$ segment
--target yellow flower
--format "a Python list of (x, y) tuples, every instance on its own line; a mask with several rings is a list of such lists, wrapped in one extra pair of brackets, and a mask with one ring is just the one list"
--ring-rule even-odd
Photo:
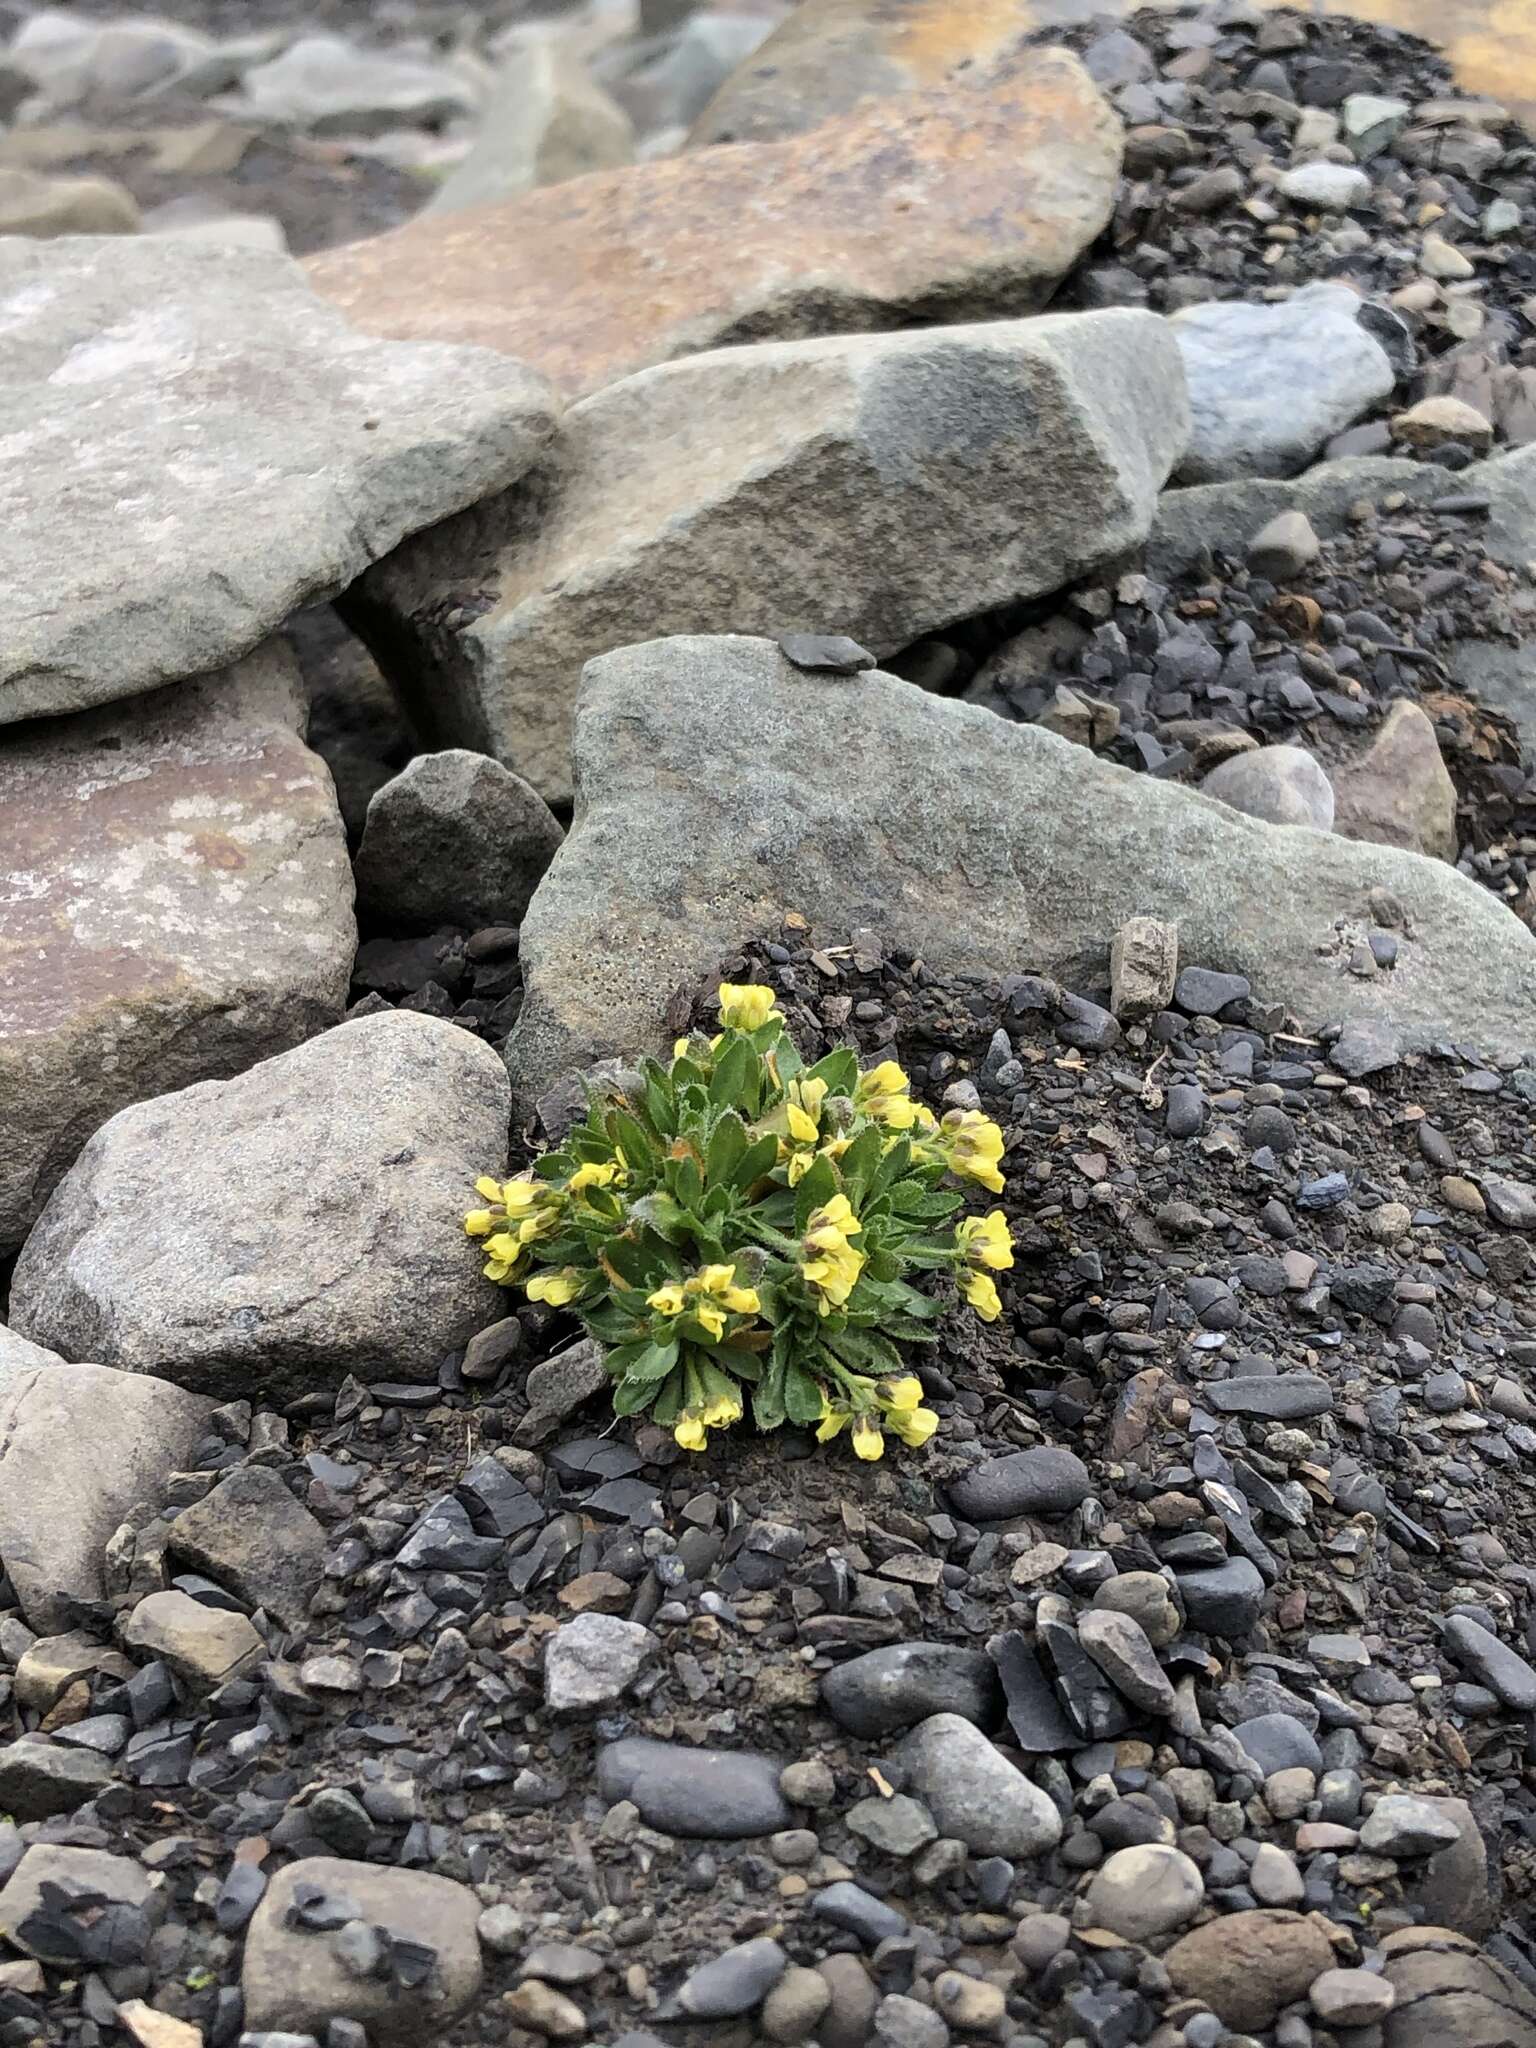
[(502, 1203), (503, 1193), (501, 1184), (491, 1177), (483, 1176), (475, 1181), (475, 1190), (487, 1201), (498, 1204)]
[(970, 1216), (963, 1219), (957, 1228), (957, 1242), (969, 1263), (999, 1271), (1011, 1269), (1013, 1265), (1013, 1241), (1005, 1218), (1001, 1210), (994, 1210), (983, 1217)]
[(681, 1059), (688, 1055), (691, 1043), (687, 1037), (680, 1037), (674, 1041), (673, 1052), (674, 1059)]
[(794, 1103), (788, 1103), (786, 1107), (787, 1126), (790, 1137), (798, 1144), (804, 1146), (813, 1145), (819, 1135), (819, 1126), (807, 1112)]
[(880, 1390), (880, 1399), (887, 1412), (909, 1412), (917, 1408), (922, 1398), (921, 1383), (915, 1375), (907, 1375), (884, 1383)]
[(722, 1393), (714, 1396), (706, 1405), (700, 1417), (707, 1428), (726, 1428), (742, 1418), (743, 1406), (739, 1397)]
[(488, 1238), (484, 1248), (490, 1258), (514, 1264), (522, 1255), (522, 1247), (516, 1235), (503, 1231)]
[(495, 1220), (489, 1210), (475, 1210), (467, 1213), (464, 1218), (464, 1230), (470, 1237), (487, 1237), (493, 1229)]
[(852, 1439), (855, 1455), (863, 1461), (875, 1461), (882, 1457), (884, 1450), (884, 1439), (879, 1427), (873, 1419), (865, 1414), (854, 1419)]
[(724, 1331), (725, 1319), (723, 1311), (711, 1302), (695, 1300), (692, 1305), (693, 1316), (712, 1341), (718, 1342)]
[(851, 1411), (833, 1406), (823, 1391), (822, 1398), (822, 1417), (815, 1433), (817, 1441), (824, 1443), (834, 1440), (852, 1420)]
[(575, 1193), (592, 1186), (603, 1188), (617, 1183), (622, 1185), (625, 1178), (623, 1170), (616, 1161), (583, 1163), (565, 1184), (568, 1193)]
[(514, 1277), (519, 1261), (516, 1257), (509, 1259), (494, 1256), (488, 1259), (482, 1270), (485, 1278), (499, 1284), (504, 1283)]
[(910, 1100), (910, 1079), (895, 1060), (887, 1059), (860, 1076), (855, 1092), (856, 1105), (870, 1116), (894, 1129), (903, 1130), (910, 1128), (918, 1119), (919, 1107)]
[(529, 1301), (542, 1301), (553, 1307), (565, 1306), (576, 1296), (583, 1284), (583, 1276), (577, 1268), (568, 1267), (555, 1271), (538, 1274), (527, 1282), (526, 1292)]
[(965, 1299), (984, 1322), (995, 1322), (1001, 1314), (1001, 1304), (995, 1283), (988, 1274), (972, 1269), (961, 1275), (960, 1286)]
[(684, 1289), (681, 1283), (666, 1283), (647, 1297), (647, 1305), (670, 1318), (679, 1316), (687, 1305)]
[(501, 1200), (509, 1217), (524, 1216), (553, 1198), (553, 1191), (544, 1183), (535, 1181), (529, 1176), (521, 1176), (506, 1183), (501, 1192)]
[(935, 1411), (922, 1407), (887, 1412), (885, 1425), (910, 1448), (920, 1448), (927, 1443), (937, 1428), (939, 1419)]
[(736, 1269), (734, 1263), (712, 1265), (702, 1268), (694, 1278), (699, 1290), (718, 1299), (728, 1311), (737, 1313), (752, 1314), (759, 1312), (761, 1305), (756, 1288), (738, 1286), (735, 1279)]
[(689, 1409), (681, 1415), (674, 1428), (674, 1439), (680, 1448), (693, 1453), (706, 1449), (707, 1437), (705, 1425), (700, 1415)]
[(840, 1193), (811, 1215), (808, 1227), (813, 1239), (816, 1231), (831, 1228), (849, 1237), (862, 1232), (862, 1225), (853, 1211), (849, 1199)]
[(1004, 1148), (1003, 1134), (999, 1126), (977, 1110), (952, 1110), (946, 1114), (938, 1128), (937, 1140), (952, 1172), (973, 1179), (993, 1192), (1001, 1192), (1005, 1184), (998, 1167)]
[(736, 985), (721, 983), (718, 994), (720, 1022), (723, 1028), (751, 1032), (771, 1021), (782, 1021), (782, 1014), (774, 1006), (776, 993), (764, 985)]

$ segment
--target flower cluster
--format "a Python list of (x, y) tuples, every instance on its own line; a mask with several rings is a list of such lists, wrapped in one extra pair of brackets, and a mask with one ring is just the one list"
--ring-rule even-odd
[(946, 1303), (908, 1276), (949, 1273), (978, 1317), (996, 1321), (1002, 1308), (993, 1274), (1013, 1266), (1013, 1243), (1001, 1210), (954, 1219), (964, 1200), (951, 1181), (1002, 1192), (1003, 1132), (974, 1109), (938, 1116), (912, 1097), (909, 1078), (891, 1058), (861, 1072), (854, 1052), (839, 1049), (808, 1068), (787, 1035), (771, 988), (722, 984), (719, 1034), (679, 1040), (670, 1063), (646, 1061), (631, 1092), (598, 1094), (566, 1141), (509, 1182), (478, 1181), (483, 1206), (465, 1216), (466, 1233), (481, 1242), (487, 1277), (575, 1315), (604, 1347), (618, 1414), (648, 1413), (691, 1452), (744, 1416), (748, 1399), (759, 1428), (795, 1421), (827, 1442), (847, 1433), (858, 1458), (879, 1459), (888, 1436), (920, 1448), (938, 1425), (897, 1345), (931, 1343)]

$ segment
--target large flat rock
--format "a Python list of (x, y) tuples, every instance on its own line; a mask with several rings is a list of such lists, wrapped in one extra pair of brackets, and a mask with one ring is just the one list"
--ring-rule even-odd
[(725, 343), (1035, 311), (1108, 221), (1121, 154), (1120, 125), (1075, 59), (1063, 51), (1041, 50), (1023, 75), (983, 95), (958, 89), (877, 102), (787, 141), (694, 152), (575, 179), (509, 201), (417, 219), (398, 230), (309, 258), (312, 281), (364, 330), (401, 339), (475, 342), (519, 357), (577, 396), (652, 364)]
[(475, 1176), (504, 1170), (508, 1132), (508, 1079), (494, 1051), (463, 1029), (403, 1010), (350, 1021), (229, 1081), (209, 1082), (124, 1110), (97, 1133), (52, 1197), (15, 1265), (10, 1310), (15, 1331), (62, 1354), (163, 1376), (201, 1393), (274, 1402), (358, 1374), (366, 1378), (421, 1379), (505, 1305), (460, 1228)]
[[(507, 1050), (516, 1090), (529, 1097), (574, 1063), (654, 1047), (669, 996), (709, 974), (746, 936), (774, 934), (791, 908), (827, 938), (868, 927), (942, 971), (1050, 973), (1084, 994), (1107, 986), (1109, 942), (1128, 917), (1144, 913), (1178, 924), (1183, 960), (1249, 976), (1260, 999), (1286, 1006), (1307, 1030), (1334, 1019), (1384, 1018), (1409, 1046), (1449, 1037), (1516, 1052), (1536, 1043), (1536, 939), (1508, 910), (1441, 861), (1299, 828), (1270, 827), (1185, 788), (1110, 766), (1037, 726), (1017, 726), (874, 672), (828, 683), (795, 671), (769, 641), (723, 637), (662, 640), (594, 660), (584, 678), (575, 735), (577, 816), (522, 925), (527, 1001)], [(1349, 946), (1370, 923), (1369, 894), (1392, 891), (1413, 921), (1394, 971), (1367, 983), (1346, 973)]]
[(0, 730), (0, 1253), (18, 1245), (52, 1188), (94, 1129), (128, 1103), (234, 1072), (339, 1021), (356, 941), (345, 839), (328, 770), (302, 741), (303, 706), (296, 668), (276, 642), (227, 671), (120, 705)]
[[(988, 81), (991, 66), (1010, 63), (1018, 37), (1136, 12), (1137, 0), (967, 0), (963, 7), (950, 0), (801, 0), (771, 38), (727, 80), (697, 120), (689, 140), (695, 144), (799, 132), (867, 94), (909, 91), (953, 74), (962, 60), (970, 67), (959, 76)], [(1484, 94), (1506, 105), (1529, 124), (1536, 120), (1536, 11), (1524, 0), (1342, 0), (1323, 10), (1376, 22), (1420, 36), (1444, 49), (1465, 92)], [(1166, 11), (1184, 11), (1185, 0), (1152, 0)], [(1294, 4), (1294, 0), (1256, 0), (1263, 9)]]
[(957, 618), (1058, 587), (1140, 542), (1188, 428), (1182, 366), (1171, 325), (1143, 312), (1118, 310), (886, 335), (850, 336), (716, 351), (641, 373), (571, 409), (546, 461), (516, 490), (407, 544), (349, 594), (345, 611), (410, 698), (418, 723), (439, 742), (493, 754), (553, 800), (569, 793), (569, 722), (582, 663), (616, 646), (674, 632), (846, 632), (882, 656)]
[(7, 593), (7, 629), (0, 643), (0, 723), (121, 699), (245, 656), (297, 606), (336, 593), (404, 536), (509, 484), (527, 467), (553, 427), (554, 400), (542, 381), (499, 357), (463, 348), (385, 346), (352, 330), (286, 256), (181, 239), (80, 237), (46, 243), (0, 238), (0, 394), (5, 460), (0, 470), (0, 584)]
[(688, 136), (690, 146), (775, 139), (801, 133), (872, 98), (894, 96), (954, 85), (990, 89), (1023, 61), (1027, 37), (1039, 31), (1039, 13), (1029, 0), (972, 0), (960, 7), (951, 0), (801, 0), (757, 50), (731, 73), (696, 120)]
[(0, 1557), (31, 1627), (45, 1634), (67, 1629), (74, 1623), (74, 1603), (95, 1603), (103, 1598), (102, 1556), (111, 1535), (140, 1503), (158, 1504), (170, 1473), (189, 1468), (195, 1448), (205, 1432), (213, 1403), (151, 1376), (129, 1374), (91, 1363), (71, 1364), (0, 1325)]

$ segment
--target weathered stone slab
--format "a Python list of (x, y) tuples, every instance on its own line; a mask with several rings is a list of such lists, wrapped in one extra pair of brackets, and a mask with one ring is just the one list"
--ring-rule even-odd
[[(654, 1047), (671, 993), (704, 980), (744, 937), (777, 933), (785, 910), (798, 909), (824, 938), (868, 927), (942, 971), (1043, 971), (1088, 994), (1107, 986), (1110, 941), (1129, 915), (1144, 914), (1178, 924), (1184, 961), (1249, 976), (1259, 1000), (1286, 1005), (1307, 1030), (1332, 1019), (1385, 1019), (1406, 1046), (1462, 1036), (1498, 1052), (1536, 1044), (1536, 939), (1509, 911), (1442, 861), (1298, 828), (1267, 826), (1185, 788), (1111, 766), (1039, 727), (1014, 725), (874, 672), (826, 683), (801, 675), (766, 640), (683, 638), (623, 649), (588, 666), (576, 726), (577, 817), (525, 919), (521, 940), (528, 999), (507, 1051), (516, 1089), (530, 1098), (569, 1065)], [(1370, 892), (1390, 890), (1413, 921), (1394, 970), (1365, 983), (1347, 973), (1348, 952), (1371, 922)]]
[[(845, 633), (882, 656), (957, 618), (1058, 587), (1140, 542), (1187, 430), (1182, 368), (1171, 325), (1143, 312), (1117, 311), (715, 351), (639, 374), (573, 408), (546, 461), (517, 490), (406, 545), (350, 593), (344, 607), (433, 739), (493, 754), (553, 800), (568, 793), (570, 710), (583, 661), (612, 647), (662, 634), (720, 630)], [(480, 595), (474, 607), (458, 603), (468, 578)]]
[(110, 1537), (136, 1504), (158, 1501), (170, 1472), (188, 1468), (213, 1404), (154, 1377), (122, 1373), (96, 1364), (71, 1364), (0, 1326), (0, 1556), (31, 1626), (46, 1633), (71, 1627), (73, 1602), (93, 1603), (103, 1598), (102, 1553)]
[(0, 583), (7, 592), (7, 630), (0, 644), (0, 724), (130, 696), (243, 657), (299, 605), (339, 590), (404, 536), (511, 483), (529, 464), (553, 427), (554, 403), (543, 382), (500, 357), (460, 349), (384, 347), (349, 328), (287, 257), (180, 238), (73, 238), (45, 243), (0, 238), (0, 410), (5, 425), (0, 480)]
[(441, 1358), (499, 1312), (505, 1298), (486, 1280), (459, 1222), (477, 1175), (504, 1170), (508, 1130), (508, 1081), (495, 1052), (462, 1028), (403, 1010), (352, 1020), (229, 1081), (209, 1082), (122, 1111), (95, 1136), (53, 1196), (17, 1261), (10, 1300), (15, 1330), (68, 1355), (162, 1375), (203, 1393), (273, 1402), (356, 1373), (366, 1378), (434, 1378)]
[(287, 652), (276, 642), (227, 671), (106, 709), (0, 730), (0, 1253), (19, 1243), (54, 1185), (96, 1127), (129, 1103), (240, 1069), (339, 1020), (356, 940), (346, 845), (328, 772), (300, 738), (304, 713), (297, 673)]
[(448, 218), (437, 214), (308, 260), (313, 283), (363, 330), (407, 340), (472, 341), (517, 356), (578, 397), (652, 364), (726, 343), (1036, 311), (1110, 217), (1121, 151), (1120, 125), (1074, 57), (1048, 49), (1036, 53), (1026, 75), (983, 95), (958, 89), (876, 103), (789, 141), (685, 154), (582, 178)]

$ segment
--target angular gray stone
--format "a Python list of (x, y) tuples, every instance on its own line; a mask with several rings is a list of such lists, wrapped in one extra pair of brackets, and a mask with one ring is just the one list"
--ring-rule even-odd
[(119, 706), (0, 730), (0, 873), (12, 878), (0, 892), (0, 1254), (20, 1243), (61, 1175), (102, 1122), (130, 1103), (241, 1069), (340, 1021), (357, 941), (345, 840), (328, 771), (303, 742), (303, 691), (291, 654), (274, 641), (233, 668)]
[(1274, 515), (1247, 544), (1245, 558), (1252, 573), (1271, 581), (1283, 581), (1296, 575), (1318, 558), (1321, 546), (1318, 536), (1303, 512), (1289, 511)]
[[(481, 1986), (483, 1967), (476, 1926), (481, 1904), (469, 1887), (436, 1874), (340, 1859), (311, 1857), (290, 1864), (275, 1874), (249, 1925), (240, 1974), (246, 2029), (324, 2034), (330, 2019), (343, 2015), (359, 2021), (381, 2048), (414, 2048), (437, 2035), (473, 2001)], [(433, 1966), (422, 1985), (402, 1987), (389, 1976), (364, 1980), (347, 1971), (326, 1936), (284, 1924), (298, 1886), (311, 1884), (354, 1901), (364, 1922), (434, 1950)]]
[(1218, 764), (1200, 784), (1201, 792), (1253, 817), (1276, 825), (1309, 827), (1326, 833), (1334, 828), (1335, 795), (1328, 776), (1313, 756), (1301, 747), (1277, 745), (1261, 747), (1235, 755)]
[[(1166, 323), (1138, 311), (1119, 311), (724, 349), (643, 371), (573, 407), (548, 455), (521, 487), (400, 549), (350, 593), (345, 608), (434, 740), (495, 754), (554, 799), (570, 792), (570, 723), (581, 664), (623, 643), (700, 630), (845, 632), (884, 656), (960, 616), (1059, 587), (1138, 542), (1188, 431), (1179, 356)], [(467, 552), (487, 604), (444, 613), (464, 584)]]
[(1051, 1798), (1008, 1761), (983, 1733), (958, 1715), (937, 1714), (908, 1733), (896, 1753), (906, 1772), (908, 1789), (927, 1806), (941, 1835), (963, 1841), (973, 1854), (1018, 1859), (1040, 1855), (1055, 1847), (1061, 1838), (1062, 1820)]
[(224, 103), (232, 110), (262, 123), (291, 125), (315, 134), (370, 135), (398, 127), (427, 126), (474, 113), (480, 96), (469, 72), (416, 58), (368, 50), (337, 35), (313, 34), (298, 37), (279, 55), (244, 72), (241, 94)]
[(1477, 1944), (1444, 1926), (1425, 1925), (1396, 1930), (1381, 1945), (1385, 1976), (1397, 1999), (1384, 2025), (1385, 2048), (1536, 2048), (1536, 1997), (1527, 1985)]
[(462, 749), (418, 756), (371, 798), (354, 868), (360, 916), (390, 932), (520, 923), (534, 890), (563, 838), (563, 830), (541, 797), (527, 782), (488, 756)]
[(128, 1514), (141, 1502), (158, 1502), (170, 1473), (188, 1468), (213, 1404), (157, 1378), (86, 1364), (71, 1364), (0, 1326), (0, 1556), (31, 1626), (47, 1634), (69, 1627), (73, 1601), (93, 1603), (103, 1598), (102, 1556), (105, 1546)]
[(20, 1823), (40, 1821), (72, 1812), (105, 1788), (113, 1776), (107, 1759), (90, 1750), (59, 1744), (37, 1734), (28, 1734), (0, 1748), (0, 1812)]
[(1369, 201), (1372, 187), (1368, 174), (1354, 167), (1320, 160), (1299, 165), (1287, 170), (1279, 180), (1277, 188), (1283, 196), (1304, 207), (1340, 213)]
[(1114, 1015), (1124, 1022), (1139, 1021), (1167, 1007), (1172, 999), (1178, 968), (1178, 928), (1146, 916), (1129, 917), (1116, 933), (1110, 948), (1110, 1005)]
[(500, 1174), (507, 1159), (507, 1076), (493, 1051), (461, 1028), (399, 1010), (350, 1021), (227, 1082), (210, 1082), (122, 1111), (91, 1140), (36, 1225), (15, 1267), (10, 1310), (15, 1330), (64, 1354), (161, 1375), (222, 1399), (258, 1396), (272, 1402), (346, 1376), (434, 1378), (441, 1357), (494, 1317), (505, 1297), (480, 1277), (481, 1258), (460, 1227), (477, 1174)]
[(1175, 1695), (1172, 1682), (1160, 1666), (1146, 1633), (1131, 1615), (1113, 1610), (1091, 1609), (1078, 1616), (1077, 1633), (1081, 1647), (1126, 1700), (1143, 1711), (1164, 1716), (1172, 1710)]
[[(1521, 1051), (1533, 1040), (1536, 940), (1511, 913), (1445, 864), (1391, 849), (1269, 827), (1189, 790), (1113, 767), (1045, 732), (922, 692), (878, 672), (819, 684), (793, 669), (768, 640), (681, 638), (623, 650), (588, 665), (575, 746), (580, 795), (574, 823), (524, 919), (521, 954), (528, 997), (507, 1049), (515, 1087), (530, 1107), (559, 1076), (604, 1054), (629, 1058), (663, 1043), (663, 1012), (678, 986), (702, 983), (747, 936), (776, 934), (791, 904), (832, 944), (865, 925), (942, 971), (1013, 974), (1021, 961), (1083, 992), (1103, 985), (1111, 938), (1132, 913), (1178, 923), (1185, 957), (1248, 977), (1260, 1002), (1282, 1002), (1306, 1029), (1353, 1018), (1385, 1020), (1407, 1047), (1463, 1035), (1492, 1051)], [(1395, 971), (1366, 983), (1346, 972), (1351, 945), (1365, 942), (1376, 888), (1395, 894), (1413, 919)], [(895, 831), (891, 788), (906, 791)]]
[[(1385, 351), (1355, 318), (1360, 299), (1345, 286), (1323, 283), (1306, 286), (1278, 305), (1251, 304), (1238, 300), (1203, 303), (1176, 313), (1171, 323), (1184, 358), (1194, 427), (1179, 473), (1180, 481), (1197, 484), (1232, 477), (1284, 477), (1300, 470), (1330, 436), (1348, 426), (1392, 391), (1395, 376)], [(1364, 177), (1345, 167), (1346, 176)]]
[(264, 1609), (284, 1627), (297, 1633), (307, 1619), (310, 1600), (320, 1584), (327, 1545), (323, 1525), (295, 1497), (276, 1470), (254, 1465), (233, 1471), (172, 1521), (167, 1541), (171, 1556), (229, 1589), (250, 1607)]
[(608, 1802), (633, 1801), (647, 1824), (661, 1832), (688, 1838), (751, 1839), (790, 1827), (794, 1818), (778, 1786), (782, 1765), (774, 1759), (753, 1752), (704, 1749), (641, 1737), (626, 1737), (606, 1745), (598, 1756), (598, 1790)]
[(1439, 1802), (1406, 1794), (1387, 1794), (1379, 1798), (1360, 1830), (1360, 1846), (1368, 1853), (1404, 1858), (1428, 1857), (1455, 1845), (1461, 1832), (1456, 1821), (1443, 1811)]
[(1469, 1616), (1453, 1615), (1446, 1620), (1443, 1631), (1446, 1647), (1458, 1665), (1474, 1679), (1498, 1695), (1505, 1705), (1524, 1714), (1536, 1713), (1536, 1670), (1525, 1658)]
[(453, 168), (423, 212), (446, 213), (632, 161), (635, 138), (632, 122), (622, 107), (589, 76), (566, 35), (547, 23), (530, 23), (516, 34), (500, 59), (496, 80), (482, 112), (478, 132), (467, 156)]
[(514, 482), (552, 431), (555, 403), (543, 382), (502, 356), (469, 348), (381, 343), (354, 332), (286, 257), (179, 238), (0, 240), (0, 363), (9, 457), (0, 484), (0, 582), (8, 593), (7, 631), (0, 652), (0, 724), (134, 695), (243, 657), (300, 604), (335, 594), (406, 535)]
[(0, 168), (0, 234), (32, 236), (41, 239), (68, 234), (132, 234), (139, 228), (139, 210), (127, 189), (105, 177), (54, 177), (22, 169)]
[(251, 1675), (266, 1654), (266, 1647), (250, 1621), (240, 1613), (204, 1605), (185, 1592), (173, 1589), (152, 1593), (141, 1599), (121, 1626), (123, 1643), (167, 1664), (175, 1675), (194, 1692), (210, 1692), (232, 1679)]
[(590, 1611), (562, 1624), (550, 1637), (545, 1649), (544, 1696), (546, 1707), (555, 1715), (576, 1715), (597, 1712), (615, 1705), (635, 1680), (656, 1645), (656, 1638), (642, 1624)]
[(1351, 838), (1398, 846), (1453, 862), (1458, 850), (1457, 791), (1441, 754), (1433, 723), (1418, 703), (1405, 697), (1394, 703), (1368, 751), (1333, 774), (1334, 829)]
[(0, 1893), (0, 1923), (8, 1945), (38, 1960), (66, 1965), (79, 1962), (79, 1950), (63, 1939), (51, 1939), (45, 1929), (23, 1930), (23, 1925), (42, 1904), (42, 1885), (56, 1885), (73, 1894), (88, 1892), (104, 1896), (113, 1903), (144, 1910), (154, 1924), (164, 1916), (166, 1894), (137, 1859), (100, 1850), (46, 1843), (28, 1848)]

